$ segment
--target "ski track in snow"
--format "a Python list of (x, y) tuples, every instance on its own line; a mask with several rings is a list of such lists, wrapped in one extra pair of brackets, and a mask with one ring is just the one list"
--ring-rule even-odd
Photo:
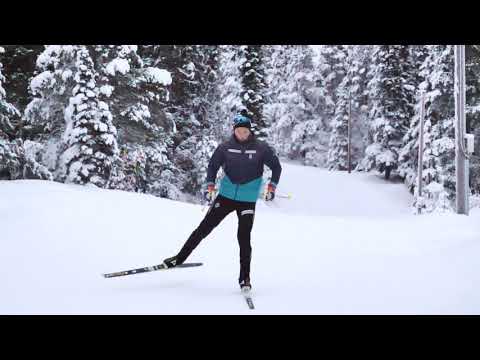
[(232, 212), (199, 246), (187, 261), (204, 263), (203, 267), (154, 272), (110, 279), (102, 278), (102, 273), (158, 264), (165, 258), (176, 253), (204, 216), (202, 206), (158, 198), (148, 195), (36, 180), (0, 181), (0, 225), (2, 230), (0, 245), (0, 314), (480, 314), (480, 303), (478, 254), (480, 250), (480, 209), (473, 209), (469, 217), (455, 214), (433, 214), (416, 216), (411, 213), (412, 198), (403, 184), (391, 184), (375, 174), (334, 172), (282, 162), (283, 170), (277, 194), (293, 194), (291, 199), (277, 198), (272, 204), (259, 201), (252, 236), (252, 295), (256, 310), (249, 310), (237, 284), (238, 270), (237, 217)]

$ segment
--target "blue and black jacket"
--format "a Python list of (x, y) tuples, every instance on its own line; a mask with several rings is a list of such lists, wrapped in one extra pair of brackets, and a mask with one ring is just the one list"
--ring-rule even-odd
[(261, 190), (264, 165), (267, 165), (272, 171), (271, 183), (275, 188), (278, 184), (282, 169), (278, 158), (267, 143), (256, 139), (252, 133), (249, 138), (244, 142), (239, 142), (234, 135), (227, 141), (219, 145), (213, 154), (208, 166), (207, 175), (207, 185), (211, 184), (215, 184), (217, 173), (220, 167), (223, 168), (225, 175), (221, 180), (220, 185), (219, 194), (233, 200), (248, 202), (256, 202)]

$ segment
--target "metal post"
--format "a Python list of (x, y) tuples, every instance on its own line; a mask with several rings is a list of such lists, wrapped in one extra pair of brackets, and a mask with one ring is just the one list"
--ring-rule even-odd
[[(423, 91), (421, 94), (420, 123), (419, 121), (419, 139), (418, 160), (417, 183), (417, 199), (421, 198), (422, 194), (423, 174), (423, 158), (424, 136), (424, 122), (425, 94)], [(422, 208), (418, 207), (419, 214), (421, 214), (421, 209)]]
[(352, 56), (351, 52), (352, 50), (350, 46), (347, 51), (348, 51), (348, 62), (349, 64), (347, 76), (348, 76), (349, 94), (349, 105), (348, 126), (348, 137), (347, 135), (348, 141), (347, 155), (348, 167), (348, 173), (351, 173), (351, 132), (352, 134), (351, 127), (351, 96), (352, 78), (352, 74), (351, 70), (352, 64)]
[(468, 215), (469, 210), (468, 199), (469, 186), (468, 181), (468, 169), (464, 143), (465, 141), (465, 130), (466, 126), (465, 111), (465, 45), (455, 45), (455, 79), (454, 83), (455, 89), (455, 113), (456, 119), (455, 136), (456, 180), (456, 210), (458, 214), (463, 214)]
[(348, 127), (348, 169), (348, 173), (351, 173), (351, 132), (352, 134), (351, 127), (351, 99), (350, 90), (349, 93), (349, 108)]

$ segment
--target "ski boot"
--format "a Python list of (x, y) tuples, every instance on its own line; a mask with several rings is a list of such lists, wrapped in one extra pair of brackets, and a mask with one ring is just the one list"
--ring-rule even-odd
[(242, 292), (246, 292), (250, 291), (252, 287), (250, 281), (250, 279), (245, 279), (239, 282), (240, 288)]
[(163, 263), (167, 268), (171, 268), (175, 267), (175, 266), (180, 264), (180, 262), (178, 262), (177, 256), (173, 256), (173, 257), (168, 258), (163, 261)]

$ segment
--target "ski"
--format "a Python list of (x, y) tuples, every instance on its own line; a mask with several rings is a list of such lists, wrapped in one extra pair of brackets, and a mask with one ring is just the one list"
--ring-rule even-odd
[(246, 287), (241, 289), (243, 295), (247, 303), (248, 307), (252, 310), (254, 310), (255, 309), (251, 295), (250, 290), (250, 289)]
[(123, 276), (131, 275), (135, 274), (148, 272), (160, 270), (166, 270), (178, 268), (182, 268), (195, 267), (203, 265), (203, 263), (184, 263), (171, 268), (166, 267), (164, 264), (161, 264), (152, 266), (133, 269), (129, 270), (110, 273), (103, 274), (103, 277), (107, 278)]

